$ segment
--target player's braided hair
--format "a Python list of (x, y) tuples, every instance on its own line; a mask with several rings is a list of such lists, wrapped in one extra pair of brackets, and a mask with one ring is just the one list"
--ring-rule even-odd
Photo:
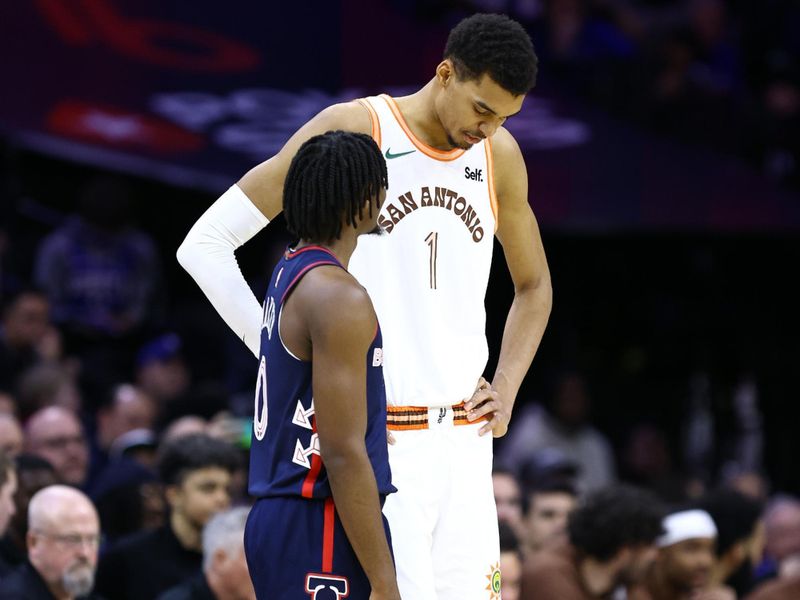
[(538, 60), (530, 38), (525, 30), (520, 24), (504, 15), (488, 14), (476, 14), (461, 21), (449, 34), (443, 57), (452, 61), (457, 75), (461, 80), (477, 80), (486, 73), (500, 86), (515, 96), (528, 93), (535, 85), (538, 67)]
[(293, 159), (286, 177), (283, 196), (283, 206), (288, 230), (298, 238), (313, 242), (328, 242), (341, 238), (343, 223), (356, 226), (356, 214), (360, 220), (366, 203), (369, 207), (369, 215), (372, 216), (373, 204), (381, 189), (388, 187), (388, 180), (386, 164), (376, 143), (368, 135), (341, 131), (330, 131), (324, 134), (312, 137), (302, 145)]

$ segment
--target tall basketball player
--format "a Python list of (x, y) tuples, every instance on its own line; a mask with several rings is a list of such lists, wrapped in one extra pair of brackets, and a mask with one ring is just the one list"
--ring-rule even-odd
[(386, 165), (375, 142), (367, 135), (336, 131), (313, 137), (300, 147), (290, 166), (284, 186), (283, 206), (289, 230), (301, 241), (286, 251), (274, 270), (264, 302), (249, 481), (249, 493), (258, 499), (249, 516), (245, 534), (245, 551), (258, 600), (279, 600), (348, 598), (358, 600), (400, 600), (389, 542), (388, 527), (380, 511), (385, 497), (392, 492), (386, 437), (386, 401), (382, 370), (382, 338), (372, 304), (364, 288), (345, 270), (359, 235), (374, 231), (387, 184)]
[[(406, 600), (497, 599), (500, 589), (498, 530), (491, 482), (492, 436), (505, 435), (516, 395), (541, 340), (551, 308), (550, 278), (536, 221), (528, 203), (527, 174), (521, 151), (502, 123), (519, 111), (536, 78), (537, 60), (530, 39), (519, 24), (501, 15), (475, 15), (463, 21), (450, 32), (443, 57), (430, 81), (416, 93), (405, 97), (376, 96), (328, 107), (301, 128), (275, 156), (251, 170), (199, 219), (177, 254), (230, 327), (257, 355), (261, 309), (235, 263), (234, 250), (253, 236), (280, 211), (280, 194), (292, 156), (305, 140), (330, 128), (370, 134), (386, 156), (391, 185), (378, 220), (386, 235), (360, 238), (349, 268), (370, 293), (384, 333), (384, 371), (389, 407), (388, 426), (397, 441), (388, 450), (397, 492), (388, 498), (384, 509), (392, 529), (400, 592)], [(516, 292), (507, 319), (497, 368), (489, 382), (481, 378), (488, 357), (484, 304), (495, 234), (501, 243)]]

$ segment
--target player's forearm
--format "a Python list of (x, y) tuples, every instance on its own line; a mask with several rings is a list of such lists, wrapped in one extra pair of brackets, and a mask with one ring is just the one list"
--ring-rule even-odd
[(323, 444), (323, 459), (328, 475), (336, 508), (350, 542), (367, 576), (374, 591), (389, 592), (396, 589), (396, 573), (384, 529), (380, 501), (375, 478), (365, 447), (340, 451), (326, 451)]
[(242, 275), (235, 257), (235, 250), (255, 235), (269, 222), (237, 187), (233, 186), (204, 213), (191, 229), (177, 252), (178, 261), (191, 275), (225, 322), (248, 347), (255, 356), (259, 355), (260, 343), (261, 306)]
[(552, 305), (552, 288), (548, 277), (539, 281), (537, 285), (517, 291), (505, 324), (500, 354), (492, 385), (499, 392), (501, 397), (513, 403), (523, 379), (528, 370), (537, 351), (549, 318)]

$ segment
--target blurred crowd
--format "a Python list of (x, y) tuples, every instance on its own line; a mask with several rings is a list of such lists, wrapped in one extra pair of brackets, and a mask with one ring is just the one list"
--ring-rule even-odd
[(791, 0), (478, 0), (441, 0), (412, 3), (416, 12), (437, 21), (443, 18), (453, 20), (475, 10), (506, 12), (528, 27), (543, 66), (539, 87), (565, 89), (623, 118), (681, 141), (711, 146), (719, 150), (744, 157), (773, 179), (797, 187), (800, 183), (800, 12), (800, 6)]

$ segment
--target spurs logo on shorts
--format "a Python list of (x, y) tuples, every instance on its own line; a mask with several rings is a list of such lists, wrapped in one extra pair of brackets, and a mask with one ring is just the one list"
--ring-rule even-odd
[(489, 600), (500, 600), (501, 582), (501, 572), (499, 563), (490, 566), (490, 570), (486, 577), (489, 581), (489, 582), (485, 589), (489, 591)]
[(330, 575), (326, 575), (311, 573), (306, 576), (305, 592), (309, 594), (312, 600), (337, 600), (349, 596), (349, 584), (347, 578)]

